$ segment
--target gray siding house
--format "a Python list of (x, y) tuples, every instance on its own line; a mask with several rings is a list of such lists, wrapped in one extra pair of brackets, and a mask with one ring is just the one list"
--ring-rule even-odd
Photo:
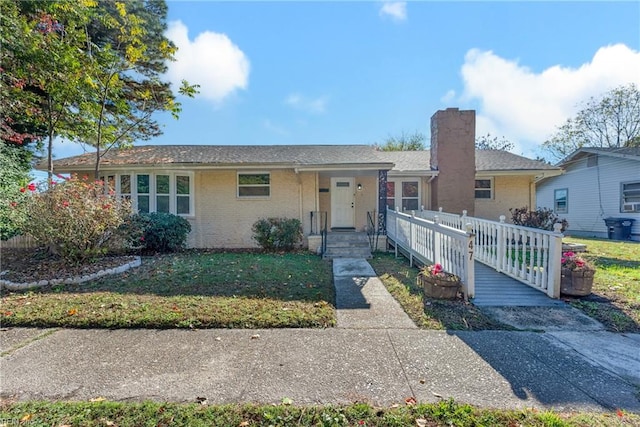
[(558, 165), (564, 170), (562, 175), (544, 179), (537, 184), (537, 206), (551, 208), (562, 218), (567, 219), (569, 226), (567, 233), (571, 235), (608, 238), (608, 228), (605, 223), (604, 218), (628, 218), (635, 219), (631, 231), (631, 240), (640, 241), (640, 147), (632, 148), (590, 148), (584, 147), (574, 152)]

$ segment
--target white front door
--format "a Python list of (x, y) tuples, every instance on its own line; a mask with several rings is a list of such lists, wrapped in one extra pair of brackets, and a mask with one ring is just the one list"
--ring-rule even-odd
[(331, 178), (331, 228), (351, 228), (355, 226), (355, 197), (354, 178)]

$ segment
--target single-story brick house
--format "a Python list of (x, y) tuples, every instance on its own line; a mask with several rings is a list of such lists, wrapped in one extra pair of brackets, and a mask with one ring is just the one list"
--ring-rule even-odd
[[(329, 145), (237, 146), (189, 145), (136, 146), (130, 149), (110, 150), (101, 162), (101, 175), (120, 195), (131, 198), (136, 209), (145, 212), (162, 211), (182, 215), (190, 221), (192, 228), (188, 241), (189, 247), (253, 247), (251, 225), (261, 217), (284, 217), (301, 219), (305, 237), (317, 232), (317, 223), (312, 226), (312, 212), (316, 221), (320, 212), (325, 212), (329, 229), (365, 230), (368, 226), (368, 212), (374, 218), (389, 205), (406, 210), (441, 208), (449, 212), (467, 210), (469, 214), (494, 219), (503, 214), (507, 216), (509, 207), (535, 206), (535, 182), (542, 177), (561, 173), (559, 168), (503, 151), (491, 150), (475, 151), (475, 112), (447, 109), (432, 116), (430, 151), (382, 152), (368, 145)], [(95, 154), (89, 153), (53, 161), (55, 173), (91, 174)], [(316, 239), (304, 239), (312, 250), (317, 243)]]

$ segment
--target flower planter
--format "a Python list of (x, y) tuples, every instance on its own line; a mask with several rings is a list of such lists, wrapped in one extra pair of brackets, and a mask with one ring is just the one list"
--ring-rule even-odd
[(417, 278), (418, 285), (423, 287), (425, 295), (430, 298), (443, 299), (455, 299), (461, 287), (460, 281), (457, 276), (444, 273), (436, 276), (431, 275), (427, 276), (419, 274)]
[(585, 296), (590, 294), (592, 290), (593, 280), (595, 272), (594, 270), (576, 270), (578, 271), (562, 268), (561, 287), (561, 293), (564, 294), (574, 296)]

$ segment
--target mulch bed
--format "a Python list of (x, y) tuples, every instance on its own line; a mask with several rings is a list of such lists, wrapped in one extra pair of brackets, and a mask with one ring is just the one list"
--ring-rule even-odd
[(78, 265), (72, 265), (58, 258), (50, 256), (43, 249), (12, 249), (2, 248), (0, 252), (0, 272), (4, 273), (0, 277), (15, 283), (30, 283), (35, 281), (70, 278), (92, 274), (104, 270), (118, 267), (132, 261), (135, 257), (129, 256), (112, 256), (100, 258), (94, 261)]

